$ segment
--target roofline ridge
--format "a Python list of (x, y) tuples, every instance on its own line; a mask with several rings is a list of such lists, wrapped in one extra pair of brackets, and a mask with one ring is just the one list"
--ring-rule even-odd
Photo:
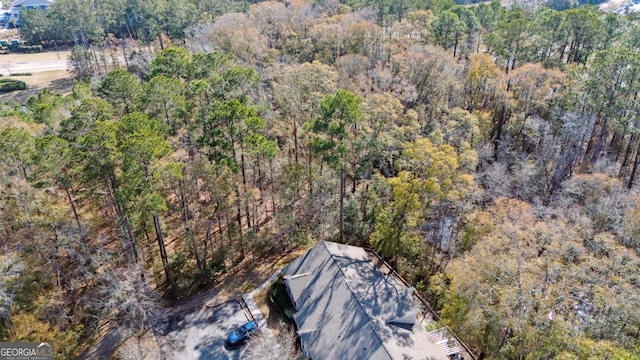
[[(342, 275), (342, 278), (350, 293), (357, 303), (361, 311), (366, 315), (369, 320), (368, 322), (377, 338), (390, 359), (394, 359), (388, 349), (387, 349), (383, 340), (378, 333), (374, 325), (374, 320), (364, 308), (358, 297), (355, 294), (353, 290), (346, 279), (346, 277), (342, 267), (338, 265), (337, 261), (334, 255), (328, 248), (326, 244), (327, 242), (326, 240), (322, 240), (322, 244), (324, 245), (325, 249), (330, 256), (332, 260), (335, 265), (339, 270)], [(352, 246), (355, 247), (364, 251), (364, 248), (360, 247)], [(335, 243), (341, 245), (351, 246), (352, 245), (345, 244)], [(372, 261), (369, 258), (368, 261)]]

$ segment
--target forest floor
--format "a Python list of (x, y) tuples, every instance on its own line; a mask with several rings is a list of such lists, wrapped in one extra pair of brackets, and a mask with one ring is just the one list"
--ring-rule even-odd
[(230, 300), (242, 297), (242, 295), (261, 285), (265, 281), (276, 271), (283, 267), (302, 254), (307, 250), (305, 247), (291, 251), (287, 251), (264, 257), (256, 257), (253, 255), (248, 255), (242, 262), (231, 268), (224, 274), (220, 276), (216, 284), (209, 289), (194, 295), (181, 301), (177, 304), (171, 307), (173, 312), (180, 312), (203, 306), (212, 307)]

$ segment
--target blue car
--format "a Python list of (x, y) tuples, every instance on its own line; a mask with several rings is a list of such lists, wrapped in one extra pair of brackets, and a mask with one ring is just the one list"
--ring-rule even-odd
[(251, 336), (258, 332), (258, 326), (255, 321), (251, 321), (242, 325), (231, 332), (229, 334), (227, 338), (227, 345), (232, 346), (239, 345), (245, 342)]

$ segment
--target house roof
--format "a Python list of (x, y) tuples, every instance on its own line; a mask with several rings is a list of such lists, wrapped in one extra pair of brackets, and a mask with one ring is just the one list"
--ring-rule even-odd
[(47, 5), (49, 6), (51, 5), (56, 1), (52, 0), (15, 0), (12, 4), (13, 7), (22, 6), (32, 6)]
[(416, 318), (417, 308), (412, 296), (412, 290), (390, 275), (386, 276), (378, 270), (362, 248), (323, 241), (287, 266), (283, 271), (285, 283), (297, 311), (294, 316), (302, 346), (307, 356), (315, 360), (328, 359), (349, 359), (448, 360), (445, 355), (429, 337), (427, 332), (420, 324), (409, 325)]

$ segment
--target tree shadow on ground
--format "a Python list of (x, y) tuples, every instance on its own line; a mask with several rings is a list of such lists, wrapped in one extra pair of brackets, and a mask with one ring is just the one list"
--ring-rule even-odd
[(99, 339), (80, 356), (81, 359), (105, 359), (110, 357), (116, 351), (123, 341), (122, 334), (116, 330), (112, 330)]
[(25, 90), (19, 90), (0, 94), (0, 99), (5, 100), (13, 100), (20, 104), (25, 104), (29, 98), (37, 96), (43, 89), (48, 89), (57, 94), (64, 95), (71, 93), (73, 86), (74, 80), (70, 73), (65, 73), (65, 77), (50, 79), (45, 78), (41, 80), (40, 73), (35, 73), (31, 76), (13, 76), (10, 78), (24, 81), (27, 85)]
[(74, 83), (74, 79), (71, 77), (67, 77), (69, 78), (62, 78), (51, 81), (47, 87), (50, 90), (54, 92), (58, 93), (62, 95), (70, 92), (72, 89)]

